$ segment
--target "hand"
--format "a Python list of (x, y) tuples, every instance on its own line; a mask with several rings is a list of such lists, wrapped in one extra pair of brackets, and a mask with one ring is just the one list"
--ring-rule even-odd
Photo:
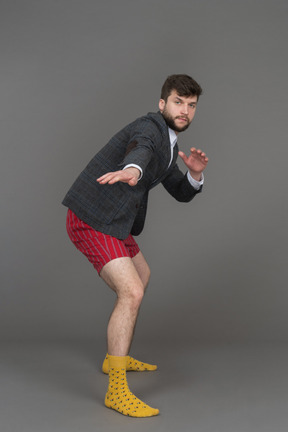
[(207, 159), (206, 154), (199, 149), (198, 150), (193, 147), (190, 151), (190, 155), (188, 157), (181, 151), (178, 153), (181, 158), (189, 170), (189, 171), (191, 175), (195, 180), (200, 181), (202, 176), (202, 173), (206, 167), (208, 162), (208, 157)]
[(140, 175), (140, 171), (136, 168), (132, 167), (122, 170), (113, 172), (109, 172), (105, 174), (96, 180), (101, 184), (107, 184), (107, 183), (111, 185), (115, 183), (121, 181), (119, 182), (127, 183), (131, 186), (135, 186), (137, 183)]

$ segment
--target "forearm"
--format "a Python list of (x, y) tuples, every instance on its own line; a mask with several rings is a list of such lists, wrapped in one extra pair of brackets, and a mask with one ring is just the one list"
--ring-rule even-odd
[[(198, 180), (190, 174), (189, 170), (187, 173), (187, 177), (189, 181), (190, 184), (192, 185), (194, 189), (199, 190), (202, 185), (203, 187), (204, 181), (204, 176), (202, 172), (199, 180)], [(196, 177), (198, 177), (197, 175)]]
[(172, 172), (161, 182), (170, 195), (172, 195), (177, 201), (184, 202), (188, 202), (192, 200), (196, 194), (200, 193), (202, 189), (203, 181), (198, 182), (194, 179), (189, 177), (189, 172), (185, 176), (180, 170), (177, 165), (176, 165)]

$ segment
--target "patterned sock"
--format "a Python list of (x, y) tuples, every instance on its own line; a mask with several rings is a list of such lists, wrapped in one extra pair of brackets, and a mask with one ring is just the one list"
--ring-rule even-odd
[(150, 407), (135, 396), (129, 389), (126, 376), (126, 367), (127, 357), (121, 356), (122, 357), (114, 356), (108, 356), (109, 370), (109, 384), (105, 399), (105, 403), (106, 407), (113, 409), (124, 415), (135, 417), (151, 417), (159, 414), (159, 410)]
[[(127, 358), (126, 371), (153, 371), (157, 370), (157, 365), (147, 364), (149, 363), (144, 363), (133, 358), (129, 356)], [(107, 354), (103, 362), (102, 367), (102, 372), (106, 374), (108, 374), (109, 367), (108, 366), (108, 354)]]

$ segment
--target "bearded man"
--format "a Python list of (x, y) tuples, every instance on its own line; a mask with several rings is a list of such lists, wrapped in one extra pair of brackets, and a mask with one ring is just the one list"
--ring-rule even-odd
[[(189, 202), (202, 190), (203, 180), (203, 173), (208, 161), (205, 152), (192, 146), (189, 156), (178, 150), (177, 135), (188, 128), (194, 117), (198, 101), (202, 91), (200, 85), (188, 75), (169, 75), (162, 88), (158, 112), (148, 114), (137, 119), (123, 128), (97, 153), (78, 177), (64, 198), (63, 204), (68, 207), (67, 222), (67, 232), (74, 245), (88, 258), (107, 285), (116, 293), (117, 299), (108, 324), (107, 335), (107, 354), (102, 367), (103, 372), (109, 374), (109, 384), (105, 399), (105, 405), (125, 415), (133, 417), (151, 417), (159, 414), (159, 410), (151, 407), (136, 397), (130, 390), (127, 382), (126, 371), (156, 370), (156, 366), (141, 362), (129, 356), (130, 347), (139, 310), (150, 276), (150, 269), (134, 238), (142, 232), (146, 215), (149, 191), (160, 183), (178, 201)], [(178, 167), (176, 160), (179, 154), (187, 168), (187, 173), (183, 174)]]

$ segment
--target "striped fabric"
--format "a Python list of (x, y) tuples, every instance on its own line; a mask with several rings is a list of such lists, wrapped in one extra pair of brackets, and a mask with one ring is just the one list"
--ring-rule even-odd
[(66, 223), (67, 232), (71, 240), (78, 250), (80, 250), (88, 259), (93, 265), (99, 274), (105, 264), (114, 259), (122, 257), (128, 257), (132, 258), (137, 255), (140, 250), (138, 245), (131, 234), (124, 240), (120, 240), (114, 237), (107, 235), (95, 230), (80, 219), (68, 208)]

